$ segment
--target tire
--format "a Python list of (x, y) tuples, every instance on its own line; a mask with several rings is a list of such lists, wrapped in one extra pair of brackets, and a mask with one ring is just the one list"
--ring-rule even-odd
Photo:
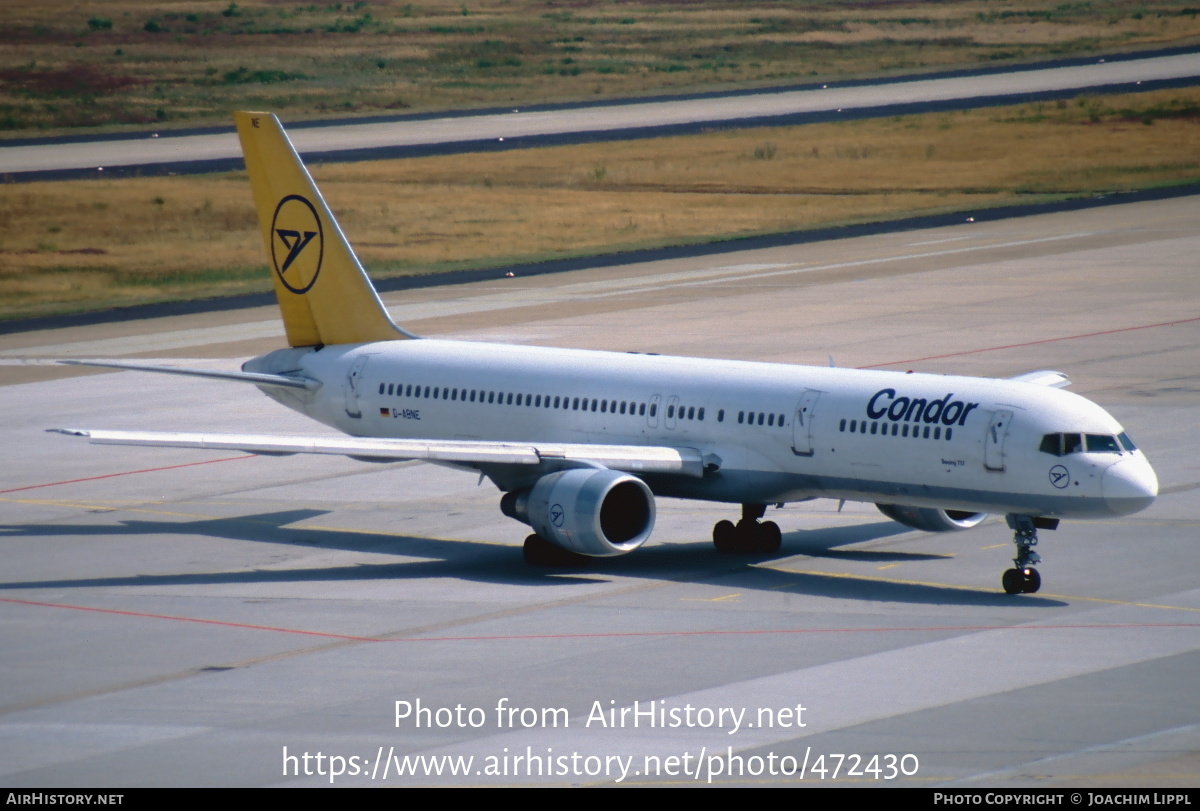
[(722, 520), (715, 525), (713, 529), (713, 542), (718, 552), (726, 554), (733, 553), (738, 551), (738, 533), (737, 529), (733, 523), (727, 520)]

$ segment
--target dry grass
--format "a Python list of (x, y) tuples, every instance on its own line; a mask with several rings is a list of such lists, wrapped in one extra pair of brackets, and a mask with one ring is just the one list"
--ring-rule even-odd
[(1047, 58), (1200, 42), (1200, 13), (1167, 1), (947, 0), (940, 2), (795, 2), (694, 0), (684, 3), (521, 0), (357, 0), (308, 4), (283, 0), (106, 0), (42, 0), (6, 3), (0, 22), (0, 136), (22, 136), (37, 131), (146, 125), (225, 124), (229, 109), (272, 109), (290, 120), (322, 116), (505, 105), (831, 79), (847, 76)]
[[(985, 110), (577, 146), (314, 167), (314, 174), (365, 264), (378, 276), (425, 272), (799, 229), (825, 224), (881, 219), (919, 212), (984, 207), (1016, 201), (1200, 180), (1200, 88)], [(0, 186), (0, 317), (172, 298), (210, 296), (269, 287), (261, 243), (244, 174), (27, 184)]]

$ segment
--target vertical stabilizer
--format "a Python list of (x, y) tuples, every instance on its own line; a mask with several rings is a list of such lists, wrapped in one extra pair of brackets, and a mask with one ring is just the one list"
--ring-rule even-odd
[(238, 111), (233, 115), (237, 126), (289, 345), (293, 347), (373, 342), (413, 337), (392, 323), (367, 276), (333, 216), (274, 114)]

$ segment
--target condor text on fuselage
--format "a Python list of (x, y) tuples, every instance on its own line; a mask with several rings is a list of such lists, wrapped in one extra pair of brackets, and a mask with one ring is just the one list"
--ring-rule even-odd
[(868, 418), (877, 419), (885, 417), (894, 422), (923, 422), (929, 424), (940, 423), (948, 427), (956, 425), (963, 426), (970, 412), (979, 406), (978, 402), (968, 403), (958, 400), (953, 400), (953, 393), (947, 393), (944, 397), (930, 401), (917, 397), (897, 396), (895, 389), (889, 388), (878, 391), (868, 402), (866, 410)]

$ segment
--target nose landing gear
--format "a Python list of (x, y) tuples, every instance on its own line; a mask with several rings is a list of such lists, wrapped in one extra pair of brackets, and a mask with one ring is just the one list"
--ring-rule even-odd
[(724, 553), (744, 553), (771, 554), (777, 552), (781, 545), (781, 531), (776, 523), (769, 521), (760, 523), (759, 519), (765, 514), (766, 504), (743, 504), (742, 509), (742, 518), (736, 525), (728, 520), (722, 520), (715, 525), (713, 531), (713, 543), (718, 551)]
[(1035, 593), (1039, 590), (1041, 583), (1040, 573), (1032, 567), (1041, 561), (1040, 555), (1032, 548), (1038, 544), (1037, 532), (1038, 522), (1043, 522), (1047, 528), (1054, 529), (1057, 525), (1057, 519), (1036, 519), (1029, 516), (1009, 514), (1006, 518), (1008, 525), (1014, 532), (1014, 542), (1017, 548), (1017, 555), (1013, 560), (1015, 568), (1006, 570), (1002, 577), (1002, 585), (1006, 594)]

